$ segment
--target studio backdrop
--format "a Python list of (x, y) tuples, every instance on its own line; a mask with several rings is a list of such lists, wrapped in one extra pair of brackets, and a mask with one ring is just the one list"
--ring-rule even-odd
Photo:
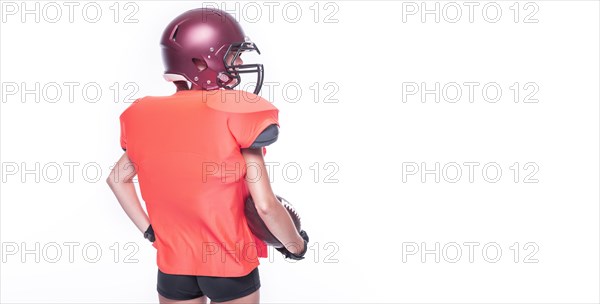
[[(273, 191), (294, 204), (311, 239), (305, 260), (290, 261), (268, 246), (268, 258), (260, 258), (262, 303), (491, 303), (495, 302), (592, 303), (599, 302), (599, 29), (600, 9), (598, 1), (244, 1), (2, 1), (0, 15), (0, 106), (1, 118), (0, 301), (4, 303), (157, 303), (156, 251), (126, 215), (105, 181), (121, 155), (119, 115), (140, 97), (174, 95), (176, 86), (165, 80), (159, 39), (168, 22), (187, 10), (203, 7), (219, 8), (233, 15), (261, 51), (243, 59), (264, 65), (264, 82), (260, 95), (279, 109), (279, 139), (267, 148), (265, 158)], [(255, 79), (244, 76), (238, 89), (252, 91)], [(142, 204), (138, 180), (133, 178)]]

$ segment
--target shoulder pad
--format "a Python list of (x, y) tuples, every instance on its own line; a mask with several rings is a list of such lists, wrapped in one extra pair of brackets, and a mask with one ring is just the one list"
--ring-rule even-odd
[(233, 113), (250, 113), (273, 110), (278, 110), (273, 104), (259, 96), (249, 92), (236, 90), (215, 90), (206, 92), (205, 96), (207, 105), (209, 107), (219, 111)]

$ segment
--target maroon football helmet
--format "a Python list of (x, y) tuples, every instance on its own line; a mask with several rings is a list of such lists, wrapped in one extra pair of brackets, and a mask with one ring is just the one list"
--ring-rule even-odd
[[(162, 55), (165, 67), (164, 78), (168, 81), (188, 81), (205, 90), (212, 90), (221, 88), (232, 89), (240, 83), (240, 73), (256, 73), (257, 79), (254, 94), (258, 94), (262, 86), (263, 80), (263, 64), (249, 64), (235, 65), (234, 63), (242, 52), (253, 51), (260, 52), (256, 46), (244, 33), (238, 22), (229, 14), (221, 10), (210, 8), (201, 8), (187, 11), (174, 19), (164, 30), (161, 41)], [(197, 67), (198, 63), (206, 68), (201, 70)], [(233, 55), (227, 63), (226, 60), (229, 54)]]

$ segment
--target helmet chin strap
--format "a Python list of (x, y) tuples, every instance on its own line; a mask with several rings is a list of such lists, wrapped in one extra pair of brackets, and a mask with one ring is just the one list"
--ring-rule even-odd
[(218, 76), (218, 77), (221, 82), (223, 86), (229, 86), (233, 81), (234, 83), (235, 78), (233, 78), (224, 73), (220, 73)]
[[(217, 80), (219, 81), (219, 86), (226, 89), (234, 89), (238, 85), (241, 80), (239, 73), (248, 73), (245, 71), (238, 71), (237, 77), (232, 77), (226, 73), (222, 73), (217, 76)], [(257, 65), (259, 71), (257, 74), (257, 83), (253, 93), (258, 96), (262, 87), (263, 80), (262, 75), (262, 65)], [(222, 80), (226, 78), (226, 81)]]
[(221, 72), (217, 77), (218, 82), (220, 87), (230, 90), (233, 89), (240, 84), (241, 80), (240, 76), (238, 75), (233, 76), (225, 72)]
[(173, 82), (175, 85), (177, 89), (177, 91), (189, 90), (190, 89), (188, 85), (187, 81), (184, 81), (178, 80)]

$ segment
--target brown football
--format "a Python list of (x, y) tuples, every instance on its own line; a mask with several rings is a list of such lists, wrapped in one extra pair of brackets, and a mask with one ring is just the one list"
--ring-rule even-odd
[[(270, 232), (258, 213), (252, 197), (249, 195), (245, 202), (245, 214), (249, 228), (255, 236), (264, 241), (268, 245), (276, 247), (281, 247), (283, 246), (279, 240)], [(300, 217), (289, 201), (277, 195), (276, 197), (288, 212), (294, 223), (298, 232), (301, 232), (301, 224)]]

